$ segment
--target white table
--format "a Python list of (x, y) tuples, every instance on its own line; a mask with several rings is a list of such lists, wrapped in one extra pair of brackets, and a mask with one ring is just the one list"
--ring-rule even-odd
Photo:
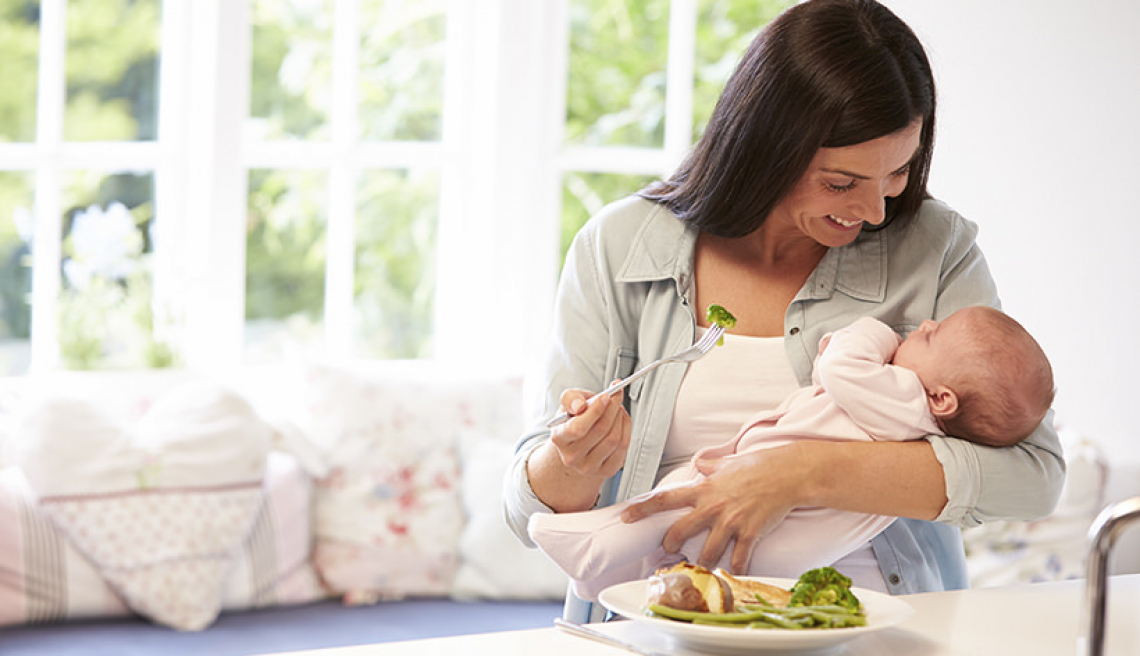
[[(1071, 656), (1078, 653), (1078, 634), (1082, 634), (1084, 581), (1061, 582), (914, 595), (904, 598), (916, 608), (916, 614), (898, 626), (852, 640), (827, 653), (839, 656), (977, 656), (996, 655)], [(629, 653), (617, 648), (572, 636), (552, 627), (548, 628), (295, 652), (290, 656), (618, 656)], [(1107, 656), (1128, 656), (1140, 654), (1140, 574), (1111, 577), (1109, 587), (1106, 652)], [(668, 639), (646, 627), (625, 620), (591, 626), (631, 642), (666, 653), (687, 656), (702, 654), (674, 646)]]

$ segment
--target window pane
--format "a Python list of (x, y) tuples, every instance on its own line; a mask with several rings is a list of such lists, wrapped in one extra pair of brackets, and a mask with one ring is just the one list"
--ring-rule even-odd
[(29, 247), (33, 230), (33, 176), (27, 173), (0, 172), (0, 375), (26, 373), (30, 358), (30, 300), (32, 269), (32, 256)]
[(252, 14), (252, 50), (250, 135), (265, 140), (297, 138), (322, 139), (328, 136), (329, 103), (332, 96), (332, 0), (255, 0)]
[(435, 171), (382, 170), (366, 172), (362, 177), (361, 193), (356, 225), (355, 301), (358, 354), (371, 357), (403, 359), (431, 357), (435, 293), (435, 256), (437, 239), (439, 180)]
[(3, 92), (0, 96), (0, 142), (12, 141), (23, 142), (34, 141), (36, 128), (36, 107), (39, 37), (39, 2), (0, 2), (0, 60), (3, 64)]
[(669, 0), (570, 0), (570, 42), (566, 134), (568, 143), (582, 145), (619, 145), (649, 147), (661, 147), (663, 143)]
[(76, 141), (105, 140), (111, 141), (154, 140), (157, 134), (158, 48), (160, 28), (160, 0), (69, 0), (67, 16), (67, 94), (64, 129), (65, 139)]
[(694, 135), (700, 135), (704, 129), (725, 83), (751, 41), (760, 29), (786, 8), (794, 4), (794, 0), (702, 0), (699, 5), (699, 13), (697, 27), (693, 119)]
[(290, 348), (318, 343), (322, 340), (325, 296), (327, 177), (322, 171), (252, 170), (249, 179), (249, 210), (246, 251), (246, 359), (257, 363), (277, 359)]
[(655, 176), (594, 173), (568, 172), (563, 176), (563, 194), (561, 228), (561, 248), (562, 258), (560, 266), (575, 235), (588, 219), (602, 209), (605, 205), (635, 193), (657, 178)]
[(442, 0), (364, 0), (361, 4), (363, 30), (361, 38), (360, 121), (364, 138), (374, 140), (436, 141), (440, 139), (441, 129), (446, 2)]
[(162, 310), (154, 307), (152, 296), (152, 274), (153, 174), (108, 174), (76, 171), (67, 176), (64, 195), (65, 211), (63, 222), (62, 268), (63, 276), (60, 297), (60, 347), (65, 367), (71, 369), (116, 369), (172, 366), (177, 359), (172, 347), (162, 340), (162, 329), (155, 317), (164, 315)]

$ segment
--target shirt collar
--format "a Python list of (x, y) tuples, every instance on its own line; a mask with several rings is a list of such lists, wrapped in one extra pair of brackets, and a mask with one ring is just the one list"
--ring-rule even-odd
[(663, 205), (655, 203), (647, 219), (641, 225), (633, 240), (628, 254), (615, 279), (623, 283), (646, 282), (673, 278), (681, 292), (687, 288), (691, 280), (694, 250), (697, 231), (682, 221)]
[(829, 249), (798, 295), (796, 299), (828, 299), (836, 290), (856, 300), (883, 302), (886, 294), (887, 254), (884, 231), (878, 230), (873, 232), (865, 231), (851, 244), (841, 247)]

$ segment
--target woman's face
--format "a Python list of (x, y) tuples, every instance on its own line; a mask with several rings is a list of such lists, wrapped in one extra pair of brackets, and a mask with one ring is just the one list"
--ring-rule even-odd
[(885, 219), (885, 199), (900, 195), (906, 187), (912, 161), (919, 148), (922, 123), (920, 119), (896, 133), (851, 146), (819, 149), (805, 172), (788, 196), (777, 205), (769, 220), (775, 220), (784, 227), (791, 227), (824, 246), (837, 247), (851, 243), (858, 235), (864, 223), (879, 224)]

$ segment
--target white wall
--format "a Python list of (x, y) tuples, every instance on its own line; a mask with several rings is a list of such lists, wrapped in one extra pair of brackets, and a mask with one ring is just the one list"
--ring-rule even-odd
[(1116, 497), (1140, 494), (1140, 429), (1136, 428), (1140, 399), (1140, 262), (1137, 252), (1140, 220), (1136, 199), (1140, 183), (1140, 2), (1126, 0), (884, 0), (913, 27), (927, 47), (939, 86), (939, 124), (931, 186), (934, 193), (980, 225), (980, 240), (999, 285), (1005, 308), (1037, 336), (1053, 362), (1058, 392), (1055, 406), (1062, 421), (1104, 444), (1113, 463), (1131, 465), (1131, 473), (1114, 479), (1110, 493)]

